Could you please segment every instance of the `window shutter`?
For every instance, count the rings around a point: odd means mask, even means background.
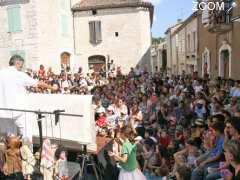
[[[15,32],[23,30],[21,28],[21,21],[20,6],[13,6],[8,8],[7,9],[8,18],[9,32]]]
[[[68,33],[68,17],[66,15],[62,15],[61,18],[62,33],[63,35],[67,35]]]
[[[24,50],[23,50],[15,50],[10,52],[11,56],[16,55],[20,55],[24,60],[26,56],[26,54]]]
[[[96,42],[99,43],[102,41],[101,27],[101,21],[96,21],[95,24],[96,38]]]
[[[89,24],[90,39],[90,43],[91,43],[95,44],[96,42],[95,27],[95,22],[94,21],[90,21]]]

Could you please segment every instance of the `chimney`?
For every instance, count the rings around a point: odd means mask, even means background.
[[[177,19],[177,22],[178,24],[182,22],[182,19]]]

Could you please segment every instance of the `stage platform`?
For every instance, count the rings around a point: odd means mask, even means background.
[[[112,144],[112,139],[104,137],[98,136],[96,138],[96,145],[87,145],[87,149],[88,153],[94,154],[98,154],[99,153],[105,148]],[[62,145],[63,147],[69,151],[76,151],[80,152],[82,150],[83,146],[83,145],[75,141],[64,140],[64,139],[49,138],[50,139],[52,144]],[[33,137],[33,141],[35,146],[39,146],[40,145],[40,141],[38,137]]]

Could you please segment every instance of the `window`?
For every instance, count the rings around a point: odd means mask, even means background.
[[[187,52],[190,52],[190,42],[191,44],[190,40],[191,42],[190,35],[191,34],[188,34],[187,39],[187,50],[188,48]]]
[[[61,18],[61,25],[62,33],[63,35],[67,35],[68,33],[68,19],[67,15],[62,15]]]
[[[30,0],[0,0],[0,6],[4,6],[18,4],[22,4],[29,3]]]
[[[193,32],[193,51],[196,51],[196,32]]]
[[[20,55],[24,60],[26,55],[24,50],[13,50],[15,51],[11,51],[10,54],[11,56],[16,55]]]
[[[21,27],[21,21],[20,6],[18,5],[14,6],[11,6],[7,8],[8,21],[9,31],[10,32],[17,32],[22,30]]]
[[[119,35],[119,33],[117,32],[115,32],[115,36],[118,37]]]
[[[92,15],[96,15],[97,14],[97,10],[92,10]]]
[[[95,44],[97,44],[101,42],[102,40],[101,25],[101,21],[90,21],[89,24],[90,39],[90,43]]]

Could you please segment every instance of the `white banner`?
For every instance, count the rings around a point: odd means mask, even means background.
[[[96,144],[96,131],[94,118],[94,114],[92,106],[92,96],[71,95],[55,94],[28,94],[17,98],[17,105],[16,109],[21,109],[39,111],[37,110],[43,111],[52,112],[56,110],[65,110],[64,114],[65,113],[72,114],[83,115],[83,117],[66,116],[60,116],[60,124],[55,125],[55,115],[43,115],[47,117],[42,119],[43,131],[43,135],[52,138],[61,138],[65,140],[75,141],[81,144]],[[22,117],[27,125],[27,131],[31,129],[34,136],[39,136],[39,132],[37,122],[37,118],[36,114],[30,113],[23,113]]]

